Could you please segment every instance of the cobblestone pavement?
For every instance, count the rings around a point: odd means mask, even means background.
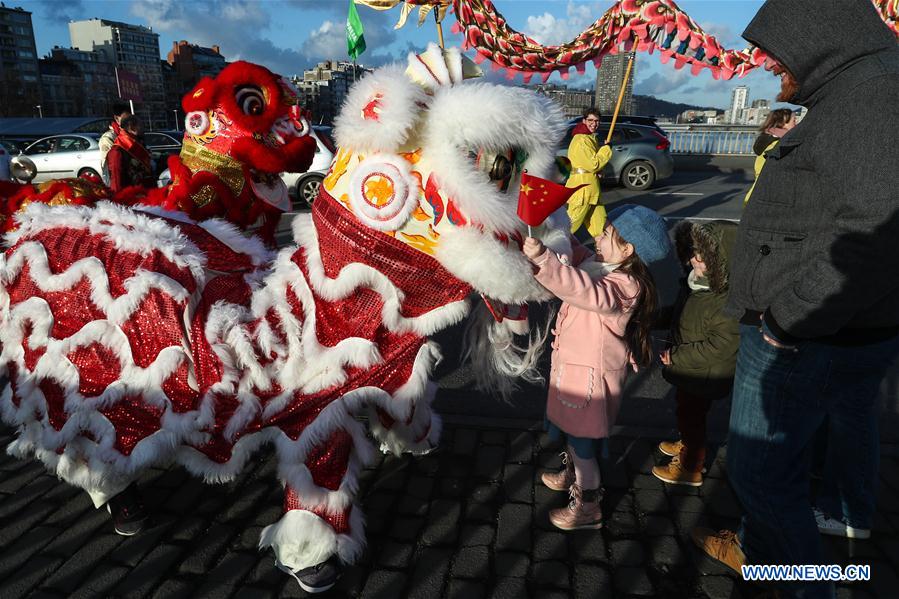
[[[567,496],[547,490],[538,481],[543,468],[559,468],[559,457],[540,431],[502,427],[500,421],[494,426],[446,425],[440,451],[420,459],[385,457],[362,474],[360,497],[367,516],[369,547],[360,563],[349,569],[329,597],[480,598],[644,597],[721,599],[759,596],[763,589],[747,586],[694,551],[687,535],[694,525],[733,526],[740,511],[723,474],[723,450],[713,452],[706,481],[701,488],[665,487],[648,472],[662,458],[654,449],[658,439],[613,437],[611,458],[603,463],[605,528],[564,534],[548,524],[547,510],[565,504]],[[128,539],[114,534],[107,512],[93,509],[87,495],[49,476],[40,464],[0,456],[0,598],[35,597],[287,597],[306,596],[296,584],[273,567],[273,555],[256,551],[260,529],[280,517],[281,490],[274,478],[274,461],[262,453],[239,479],[227,485],[205,485],[179,468],[150,471],[141,481],[155,518],[144,532]],[[840,597],[896,597],[899,592],[899,462],[895,455],[884,455],[879,510],[873,538],[864,542],[830,539],[824,542],[836,563],[871,563],[873,581],[840,588]],[[0,445],[12,440],[10,429],[1,429]]]

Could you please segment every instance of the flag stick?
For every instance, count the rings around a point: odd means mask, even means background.
[[[528,235],[528,237],[533,237],[531,227],[530,225],[527,225]]]
[[[444,44],[444,40],[442,28],[442,24],[439,15],[440,11],[440,7],[439,5],[434,8],[434,14],[438,35],[439,45],[441,49],[445,48]]]
[[[607,137],[605,141],[606,144],[610,143],[619,112],[623,101],[623,98],[630,75],[635,56],[633,53],[629,59],[625,74],[621,86],[617,102]]]

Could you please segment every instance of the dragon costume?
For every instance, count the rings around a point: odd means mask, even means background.
[[[228,70],[187,97],[189,145],[175,164],[176,187],[159,206],[124,206],[105,200],[92,206],[23,199],[0,263],[0,362],[9,382],[0,401],[4,420],[19,430],[8,451],[22,457],[34,456],[62,479],[87,490],[98,507],[126,487],[148,467],[175,462],[209,481],[231,481],[261,445],[273,444],[285,495],[283,517],[262,532],[260,546],[273,548],[280,567],[293,573],[336,556],[351,564],[365,546],[361,510],[353,504],[360,470],[375,452],[367,428],[385,452],[427,452],[437,443],[441,423],[429,407],[436,388],[430,377],[440,349],[428,336],[467,317],[473,292],[488,296],[494,306],[549,299],[520,250],[521,232],[516,210],[520,172],[550,173],[564,124],[560,112],[547,100],[527,90],[462,81],[476,68],[454,50],[444,53],[434,45],[425,54],[409,56],[409,67],[385,67],[355,84],[335,126],[339,151],[311,212],[293,220],[294,245],[272,256],[257,238],[243,236],[224,220],[197,220],[215,212],[243,224],[253,213],[228,203],[250,184],[238,180],[237,165],[252,177],[277,143],[287,155],[302,136],[275,79],[249,94]],[[231,159],[213,153],[220,124],[236,127],[235,107],[260,124],[230,145]],[[544,224],[544,239],[565,252],[566,222],[556,229]],[[355,418],[367,414],[368,427]]]

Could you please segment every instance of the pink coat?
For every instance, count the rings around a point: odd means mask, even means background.
[[[547,419],[572,436],[598,439],[607,437],[619,411],[623,385],[631,359],[624,337],[625,328],[631,316],[629,308],[639,292],[639,284],[627,274],[615,271],[605,275],[591,275],[585,270],[562,264],[553,251],[546,251],[533,262],[539,269],[535,276],[542,285],[563,301],[555,325],[547,409]],[[571,263],[580,264],[585,260],[595,260],[594,254],[579,246]]]

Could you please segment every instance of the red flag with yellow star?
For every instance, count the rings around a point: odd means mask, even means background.
[[[538,226],[552,213],[565,204],[574,193],[587,185],[581,185],[574,188],[569,188],[551,181],[530,175],[525,172],[521,175],[521,180],[517,213],[521,220],[530,226]]]

